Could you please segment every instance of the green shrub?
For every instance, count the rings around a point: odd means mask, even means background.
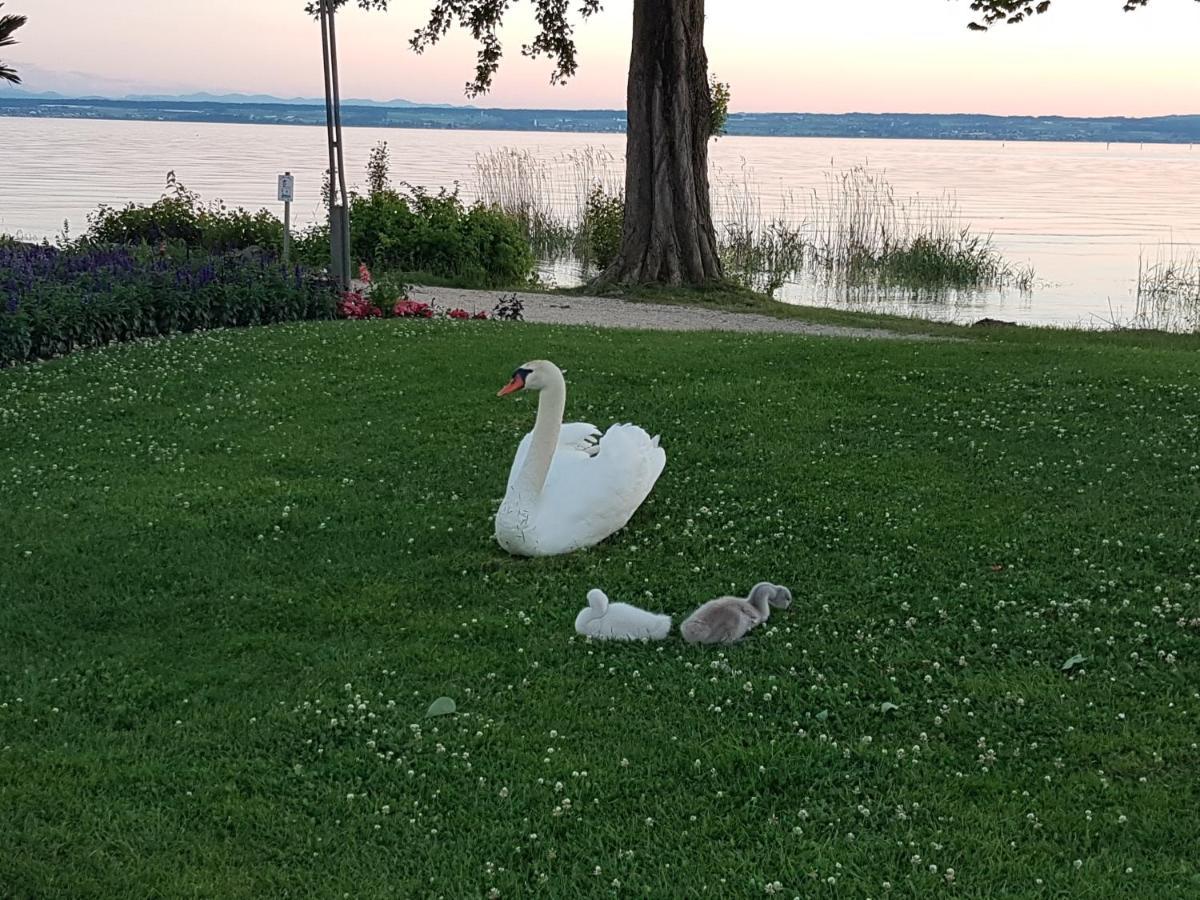
[[[474,286],[489,287],[522,284],[533,275],[535,260],[527,237],[513,216],[481,205],[465,206],[455,191],[433,193],[407,185],[405,194],[386,187],[386,162],[377,159],[372,193],[366,196],[351,194],[351,253],[355,262],[364,262],[373,269],[427,274]],[[230,209],[220,202],[205,206],[194,193],[169,176],[165,196],[149,205],[130,203],[120,209],[102,205],[88,217],[89,228],[83,242],[90,246],[178,245],[216,253],[255,248],[273,251],[282,246],[282,222],[266,209],[253,213],[240,208]],[[294,236],[293,245],[297,259],[310,266],[328,267],[330,260],[328,223],[321,223]]]
[[[596,185],[587,198],[580,230],[581,256],[585,262],[603,269],[615,259],[620,249],[624,216],[624,197],[607,194],[603,187]]]
[[[165,197],[148,205],[129,204],[119,209],[103,204],[87,216],[89,225],[86,238],[95,244],[158,244],[164,242],[178,242],[193,246],[200,246],[201,230],[195,209],[188,201],[175,197]]]
[[[88,216],[89,228],[84,238],[95,245],[114,245],[178,243],[216,253],[255,247],[271,250],[281,247],[283,232],[282,222],[266,208],[253,213],[241,208],[229,209],[220,201],[207,206],[202,204],[197,194],[184,187],[173,175],[168,175],[167,188],[163,197],[148,205],[130,203],[120,208],[101,205]]]
[[[273,258],[253,251],[224,254],[158,252],[145,248],[87,246],[61,249],[45,245],[13,245],[0,248],[0,361],[0,365],[59,355],[80,348],[122,340],[209,328],[264,324],[333,316],[335,295],[331,283],[298,267],[283,267]]]
[[[713,74],[709,82],[710,106],[709,131],[710,137],[720,137],[726,133],[731,95],[731,90],[729,82],[722,82]]]
[[[370,153],[367,165],[367,184],[368,194],[374,195],[390,188],[389,172],[390,168],[390,156],[387,141],[381,141],[374,146]],[[328,205],[328,199],[326,195],[326,205]]]
[[[419,272],[481,286],[503,286],[521,283],[529,279],[535,266],[532,251],[517,222],[503,212],[478,205],[466,208],[455,192],[430,193],[409,186],[407,195],[386,189],[367,196],[354,196],[351,201],[351,250],[354,259],[380,271]]]
[[[292,244],[292,252],[296,260],[306,266],[317,268],[328,268],[331,263],[331,252],[329,228],[327,222],[310,226],[293,235]]]
[[[371,302],[382,308],[391,308],[397,301],[406,300],[413,286],[396,274],[386,273],[373,278],[366,289],[366,295]]]

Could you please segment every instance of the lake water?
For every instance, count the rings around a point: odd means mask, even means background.
[[[765,214],[788,208],[785,197],[823,193],[829,172],[864,165],[884,174],[900,198],[953,196],[963,223],[987,235],[1012,263],[1033,265],[1038,283],[1031,293],[987,291],[923,301],[897,292],[848,298],[844,290],[804,280],[784,286],[781,298],[806,303],[865,306],[963,320],[989,316],[1025,322],[1097,325],[1132,314],[1140,259],[1150,263],[1167,256],[1187,257],[1200,241],[1200,152],[1187,145],[1119,145],[1060,143],[725,137],[713,142],[711,153],[718,217],[725,216],[722,184],[752,182]],[[52,238],[68,219],[73,235],[84,229],[86,213],[100,203],[149,202],[160,196],[168,169],[206,200],[220,198],[232,205],[275,208],[276,174],[288,169],[297,177],[294,216],[301,225],[320,217],[320,182],[327,163],[324,128],[20,118],[0,118],[0,232]],[[619,175],[625,139],[618,135],[365,129],[346,129],[346,162],[352,181],[361,182],[369,149],[379,141],[389,142],[393,179],[433,188],[461,183],[465,198],[473,195],[476,155],[498,147],[517,148],[549,160],[589,148],[612,154],[611,173]],[[574,186],[549,184],[563,204],[574,204]],[[570,280],[572,271],[559,268],[559,281]]]

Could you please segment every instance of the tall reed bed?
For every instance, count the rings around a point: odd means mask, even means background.
[[[521,223],[537,255],[547,258],[581,256],[586,237],[584,229],[589,198],[598,187],[607,195],[617,197],[623,194],[623,177],[621,164],[611,152],[602,148],[584,147],[547,158],[536,156],[528,150],[499,148],[477,155],[474,167],[476,200],[499,209]]]
[[[1023,291],[1032,288],[1033,269],[1008,262],[992,243],[990,235],[976,234],[962,220],[956,200],[948,194],[933,198],[914,197],[900,198],[883,174],[857,166],[841,173],[826,173],[824,194],[813,191],[812,262],[831,274],[848,280],[877,279],[883,282],[932,287],[1012,287]]]
[[[884,174],[865,167],[825,172],[823,184],[799,194],[785,190],[768,210],[751,169],[744,164],[737,173],[716,172],[711,180],[713,212],[725,269],[732,278],[770,293],[801,274],[843,284],[899,285],[933,289],[994,287],[1030,290],[1033,282],[1033,269],[1008,262],[993,244],[990,235],[975,234],[962,220],[955,200],[948,195],[932,199],[899,196]],[[544,159],[525,151],[503,148],[476,156],[476,198],[519,219],[539,256],[552,258],[575,257],[587,263],[597,260],[595,235],[612,233],[609,218],[620,205],[596,203],[599,196],[622,203],[622,163],[607,149],[585,148]]]
[[[1172,244],[1159,248],[1156,258],[1151,262],[1140,256],[1135,309],[1130,321],[1117,324],[1129,327],[1176,331],[1200,331],[1200,257],[1193,247],[1180,248]]]

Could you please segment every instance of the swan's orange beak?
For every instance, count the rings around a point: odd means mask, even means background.
[[[517,391],[522,390],[525,386],[524,378],[520,374],[516,374],[505,387],[498,391],[497,396],[504,396]]]

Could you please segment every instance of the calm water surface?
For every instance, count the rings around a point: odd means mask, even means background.
[[[783,207],[786,197],[824,192],[827,173],[864,164],[886,176],[899,197],[952,195],[964,222],[978,232],[989,233],[1009,261],[1033,265],[1039,283],[1031,294],[984,292],[930,302],[898,294],[856,299],[807,281],[784,286],[782,298],[804,303],[880,305],[883,309],[967,320],[989,315],[1028,322],[1097,325],[1132,313],[1140,257],[1151,263],[1164,255],[1187,256],[1200,241],[1200,152],[1189,146],[727,137],[714,142],[711,152],[718,218],[722,217],[722,184],[749,178],[758,190],[764,214]],[[52,238],[67,220],[74,235],[85,229],[87,212],[99,204],[157,199],[169,169],[206,200],[221,198],[231,205],[275,207],[275,175],[287,169],[296,176],[295,217],[301,225],[320,217],[320,182],[326,163],[323,128],[306,127],[0,118],[0,170],[8,174],[0,185],[0,232]],[[619,172],[625,139],[618,135],[363,129],[347,129],[347,166],[353,180],[360,181],[371,146],[385,139],[391,149],[392,179],[433,188],[461,183],[465,197],[472,196],[476,155],[498,146],[522,149],[548,159],[588,147],[609,150]],[[574,186],[550,185],[564,204],[574,204]],[[559,269],[560,282],[572,278],[570,269]]]

